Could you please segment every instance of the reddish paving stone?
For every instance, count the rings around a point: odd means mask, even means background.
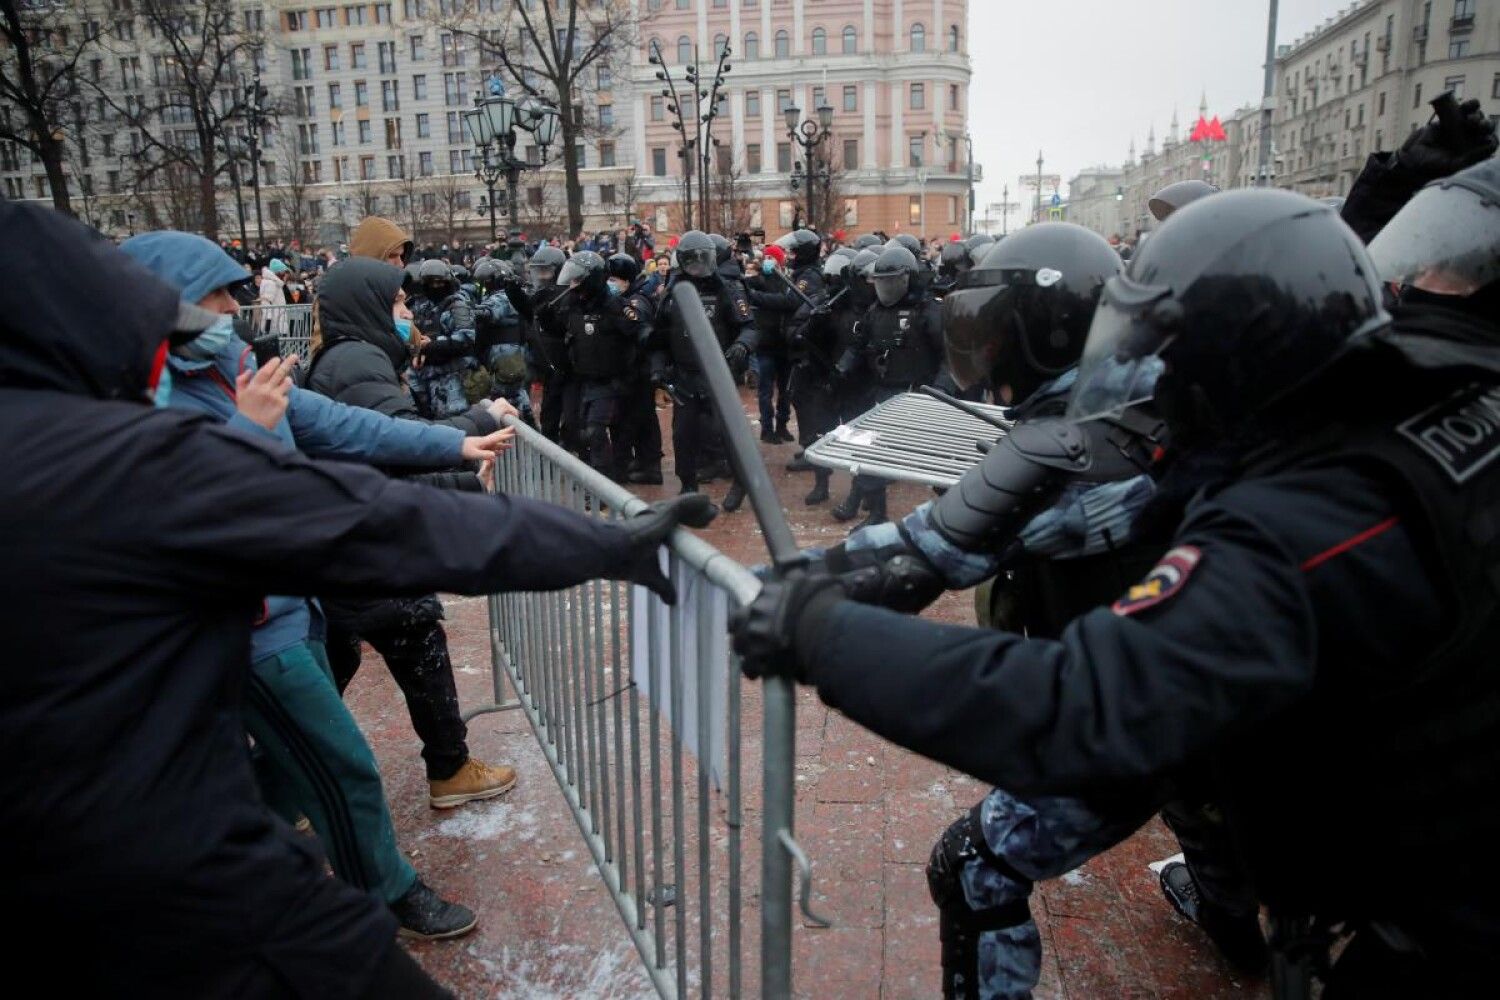
[[[521,784],[504,799],[441,813],[428,809],[421,761],[402,698],[376,655],[366,650],[366,663],[347,695],[381,762],[400,842],[432,885],[479,911],[481,926],[469,939],[413,946],[417,960],[465,998],[644,998],[655,993],[526,721],[518,712],[479,716],[469,727],[474,754],[518,766]],[[814,865],[814,907],[836,918],[837,926],[823,931],[794,921],[794,980],[799,997],[924,998],[939,995],[937,923],[923,871],[933,840],[988,790],[982,783],[885,743],[824,706],[805,689],[797,698],[797,828]],[[1037,1000],[1145,997],[1235,999],[1267,997],[1264,984],[1236,982],[1203,939],[1167,908],[1146,865],[1177,851],[1169,834],[1155,821],[1114,851],[1084,867],[1082,878],[1042,885],[1032,903],[1046,951]],[[744,746],[745,997],[758,997],[758,937],[761,702],[758,685],[742,684]],[[447,597],[448,633],[463,705],[471,707],[491,701],[486,603],[481,599]],[[846,527],[801,502],[812,477],[782,472],[793,446],[764,447],[783,506],[801,545],[832,545],[844,538]],[[766,561],[764,545],[750,511],[723,516],[701,535],[745,565]],[[925,615],[935,620],[972,625],[972,593],[945,594]],[[906,484],[890,490],[891,513],[901,514],[932,495]],[[649,500],[678,491],[668,458],[666,485],[638,491]],[[724,996],[724,960],[716,951],[715,991]],[[847,489],[847,476],[834,476],[835,500]],[[719,481],[708,488],[717,500],[728,485]],[[716,949],[724,948],[724,927],[715,928]]]

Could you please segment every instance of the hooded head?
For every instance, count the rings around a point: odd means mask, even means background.
[[[316,304],[317,326],[323,351],[340,341],[353,340],[369,343],[384,351],[399,371],[409,357],[409,348],[396,333],[392,311],[397,292],[401,290],[405,275],[402,270],[380,261],[362,257],[352,257],[329,270],[319,285],[319,294]]]
[[[80,223],[50,209],[0,201],[0,257],[11,262],[10,281],[0,283],[0,387],[51,390],[103,399],[146,401],[163,364],[168,337],[191,339],[216,321],[218,316],[181,302],[178,290],[158,280],[153,274]],[[56,260],[70,262],[65,275],[55,267]],[[122,289],[128,289],[129,303],[122,302]]]
[[[269,262],[268,267],[271,272],[278,276],[284,274],[290,270],[287,264],[279,258],[272,258]]]
[[[211,307],[204,300],[217,291],[224,290],[248,280],[245,270],[218,245],[201,236],[177,231],[160,231],[136,235],[121,244],[120,249],[149,270],[164,282],[178,289],[184,302]]]
[[[398,225],[392,221],[378,216],[369,216],[362,220],[353,232],[348,245],[348,253],[355,257],[370,258],[394,264],[393,258],[399,258],[403,265],[410,260],[414,245],[409,235]]]

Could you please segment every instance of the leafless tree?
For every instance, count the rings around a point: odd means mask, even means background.
[[[471,0],[453,0],[440,8],[439,22],[449,33],[478,42],[480,61],[487,67],[497,67],[520,92],[555,106],[560,115],[558,144],[564,169],[567,214],[565,231],[575,233],[582,229],[584,218],[584,191],[579,175],[579,142],[615,132],[599,122],[594,102],[583,97],[607,88],[618,70],[624,71],[641,26],[649,15],[635,13],[629,0],[561,0],[538,4],[531,0],[510,0],[498,26],[494,14],[479,15],[481,5]],[[453,13],[441,14],[446,5]]]
[[[844,204],[847,190],[847,172],[841,156],[841,142],[836,134],[815,150],[813,165],[814,176],[822,175],[817,182],[812,199],[813,217],[802,216],[803,225],[825,234],[846,228]],[[799,180],[799,186],[793,197],[801,204],[807,204],[807,179],[805,175]]]
[[[398,197],[404,200],[404,218],[414,246],[421,247],[423,243],[421,231],[428,218],[422,210],[422,198],[423,188],[414,165],[403,159],[401,176],[399,180]]]
[[[570,223],[570,213],[557,187],[555,177],[539,173],[530,185],[521,189],[519,209],[515,216],[518,225],[533,238],[549,238],[555,236],[570,238],[578,233],[581,228],[564,228]]]
[[[736,233],[748,231],[751,227],[751,204],[746,191],[742,173],[727,155],[717,159],[715,172],[711,178],[711,209],[713,216],[712,223],[720,233],[731,237]]]
[[[161,51],[153,57],[153,84],[142,99],[141,67],[136,66],[118,88],[112,79],[94,85],[127,128],[139,133],[143,146],[137,168],[144,174],[171,172],[175,186],[185,178],[198,198],[197,228],[213,239],[218,234],[217,178],[230,167],[219,146],[219,138],[245,119],[247,107],[244,87],[253,54],[264,42],[260,34],[241,30],[236,0],[135,0],[135,12],[158,42]]]
[[[616,193],[617,203],[627,223],[636,221],[636,206],[640,199],[643,187],[635,169],[631,168],[616,185]]]
[[[283,223],[281,227],[288,239],[295,239],[305,244],[309,242],[308,231],[312,212],[307,195],[310,181],[303,168],[296,137],[290,130],[282,129],[276,133],[274,148],[276,158],[273,165],[279,176],[268,193],[274,216],[280,216]]]
[[[460,218],[468,213],[468,174],[444,174],[432,179],[426,189],[436,197],[436,222],[444,242],[451,246],[459,242],[460,228]]]
[[[78,84],[80,68],[91,53],[96,53],[102,22],[90,17],[89,3],[51,0],[0,0],[0,141],[13,142],[33,153],[44,166],[55,208],[73,214],[64,161],[67,155],[66,129],[70,121],[81,134],[83,113]],[[102,63],[89,62],[86,71],[102,70]]]

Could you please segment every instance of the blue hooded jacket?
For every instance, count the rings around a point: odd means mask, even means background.
[[[262,440],[270,435],[286,447],[315,457],[419,468],[447,468],[462,464],[463,431],[453,427],[395,419],[365,408],[348,406],[317,393],[292,387],[286,414],[272,432],[237,413],[235,387],[239,373],[257,368],[251,349],[237,337],[211,359],[195,360],[174,354],[169,356],[173,379],[170,406],[206,413],[234,428]],[[219,247],[203,237],[180,232],[163,231],[142,234],[125,241],[120,248],[170,285],[181,289],[182,300],[195,303],[214,290],[247,278],[246,272]],[[268,596],[252,637],[252,661],[258,661],[323,634],[322,615],[315,601],[301,597]]]

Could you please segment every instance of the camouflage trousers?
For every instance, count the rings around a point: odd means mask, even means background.
[[[414,399],[421,414],[428,419],[438,420],[463,414],[469,409],[470,404],[466,395],[464,382],[465,376],[476,364],[471,358],[435,365],[427,365],[413,370],[409,381]]]

